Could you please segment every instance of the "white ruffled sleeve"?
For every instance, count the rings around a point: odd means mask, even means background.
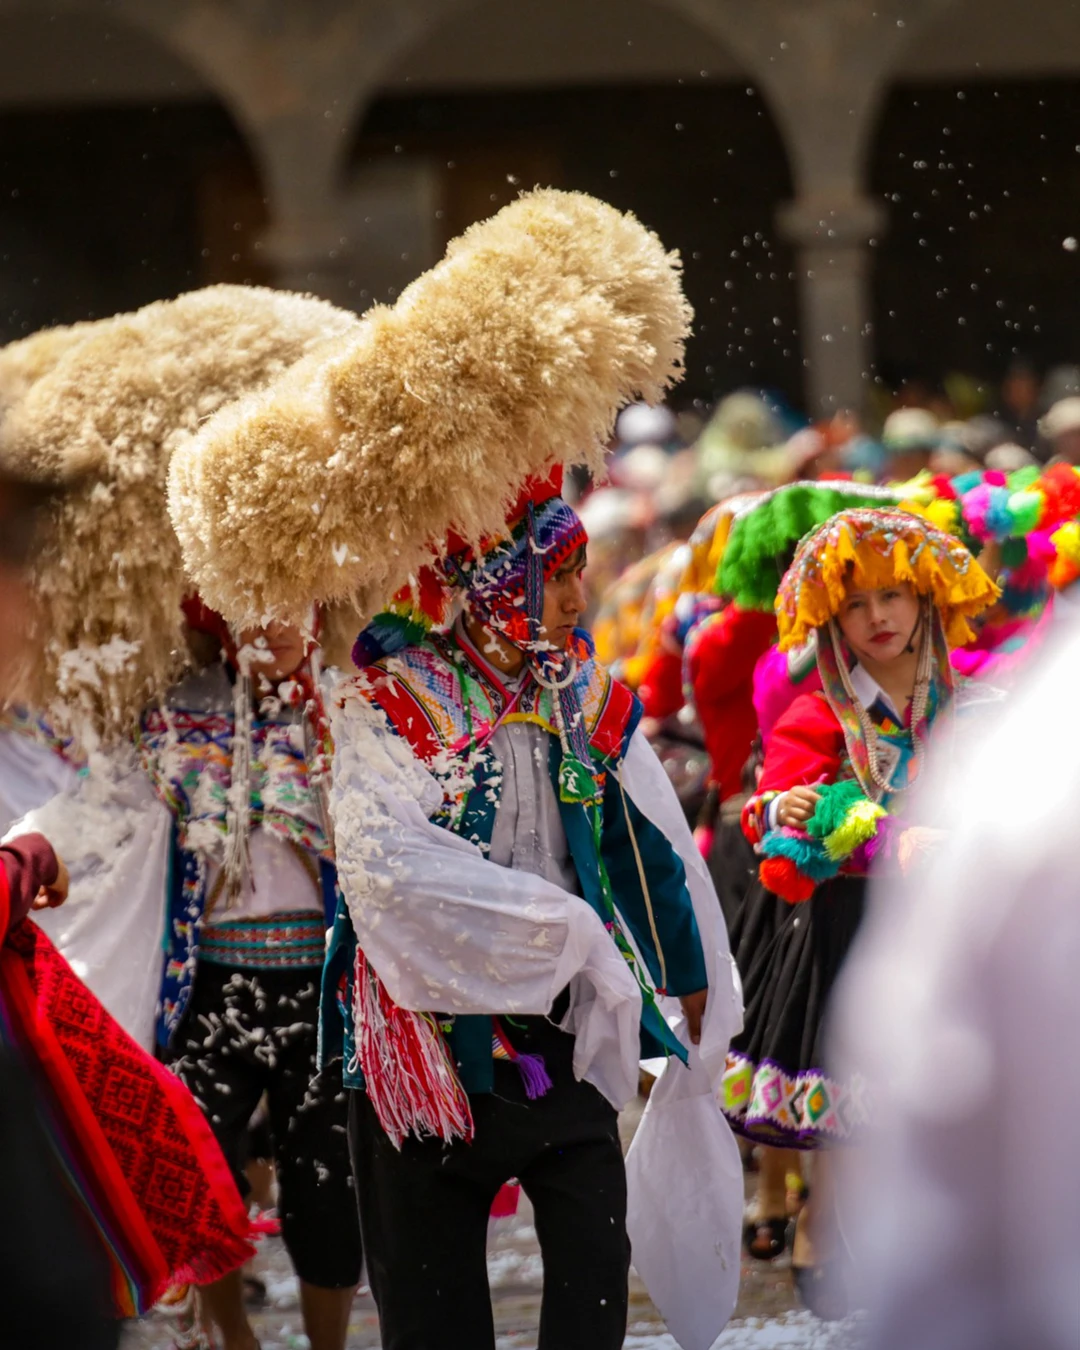
[[[171,814],[157,797],[146,774],[125,756],[107,760],[99,755],[92,760],[90,772],[11,826],[6,838],[37,831],[46,836],[70,872],[70,896],[60,908],[35,912],[32,919],[44,930],[80,978],[131,1036],[146,1049],[151,1048],[162,973],[162,945],[168,878],[171,828]]]
[[[442,790],[404,742],[390,731],[381,713],[358,694],[346,694],[334,716],[335,757],[331,803],[339,880],[360,946],[396,1002],[407,1009],[462,1014],[547,1014],[560,991],[570,985],[576,1034],[575,1072],[620,1107],[636,1092],[641,1002],[636,982],[597,915],[585,901],[532,874],[504,868],[487,860],[476,846],[429,820],[442,801]]]

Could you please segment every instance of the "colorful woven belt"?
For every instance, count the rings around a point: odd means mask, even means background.
[[[313,911],[283,913],[257,918],[214,921],[201,929],[199,940],[198,960],[215,964],[256,970],[315,968],[322,967],[325,951],[325,923],[323,914]]]

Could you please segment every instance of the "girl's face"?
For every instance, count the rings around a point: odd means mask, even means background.
[[[845,640],[858,660],[887,664],[904,655],[915,637],[920,615],[919,598],[909,583],[899,583],[891,587],[875,590],[849,590],[836,617]]]

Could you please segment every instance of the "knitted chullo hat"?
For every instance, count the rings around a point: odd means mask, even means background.
[[[312,604],[351,599],[364,617],[378,613],[407,584],[426,608],[423,569],[455,552],[452,533],[474,548],[500,534],[526,480],[545,478],[557,464],[582,463],[601,470],[604,446],[620,407],[637,396],[655,400],[678,376],[691,313],[682,294],[678,259],[633,218],[585,195],[547,190],[529,193],[451,243],[444,260],[409,286],[392,308],[374,307],[356,331],[305,361],[265,391],[224,408],[172,462],[169,506],[190,569],[203,596],[233,622],[248,623],[267,616],[298,619]]]
[[[321,343],[358,325],[355,317],[320,300],[245,286],[214,286],[107,320],[28,340],[8,363],[14,373],[50,366],[21,396],[0,425],[0,460],[29,474],[74,483],[49,516],[31,578],[36,613],[18,697],[90,746],[130,733],[147,703],[161,697],[187,662],[181,603],[191,586],[166,509],[165,480],[172,453],[222,404],[274,377]]]
[[[775,605],[782,651],[798,646],[836,615],[850,589],[874,590],[904,582],[910,583],[918,595],[927,596],[940,615],[949,646],[963,646],[974,636],[967,620],[987,608],[997,599],[999,589],[960,541],[930,525],[925,519],[899,510],[846,509],[833,516],[802,540],[779,588]]]
[[[563,474],[561,465],[544,479],[529,479],[507,516],[505,531],[475,547],[454,532],[447,538],[445,555],[422,568],[415,582],[400,590],[386,610],[378,614],[360,634],[353,649],[353,661],[360,669],[408,644],[421,640],[430,629],[447,623],[456,596],[463,599],[466,609],[492,630],[527,652],[536,646],[542,607],[542,587],[574,552],[588,543],[585,528],[576,514],[560,496]]]

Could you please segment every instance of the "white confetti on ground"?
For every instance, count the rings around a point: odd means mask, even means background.
[[[828,1324],[820,1322],[807,1312],[793,1312],[779,1318],[753,1319],[730,1324],[715,1344],[712,1350],[857,1350],[860,1343],[858,1333],[859,1318],[851,1318],[839,1323]],[[680,1350],[673,1336],[639,1325],[631,1325],[624,1346],[624,1350]],[[535,1350],[535,1335],[501,1337],[497,1342],[497,1350]]]

